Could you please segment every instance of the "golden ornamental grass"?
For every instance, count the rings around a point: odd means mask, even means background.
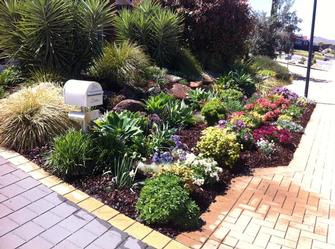
[[[39,146],[45,145],[57,136],[65,133],[73,125],[72,121],[68,119],[68,111],[71,109],[63,103],[62,92],[62,88],[50,83],[42,83],[35,86],[23,88],[17,92],[12,94],[5,99],[0,100],[0,145],[21,152],[25,152]]]

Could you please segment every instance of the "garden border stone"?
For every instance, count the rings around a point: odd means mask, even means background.
[[[48,188],[60,195],[70,202],[79,206],[79,207],[113,226],[118,229],[154,248],[163,249],[187,249],[188,247],[158,232],[130,218],[96,199],[77,189],[73,186],[64,182],[59,178],[49,173],[37,165],[18,153],[7,149],[3,147],[0,147],[0,156],[7,160],[12,164],[25,172]]]

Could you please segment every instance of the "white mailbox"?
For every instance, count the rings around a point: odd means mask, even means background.
[[[65,83],[64,88],[64,100],[65,104],[74,105],[87,108],[95,106],[102,105],[103,103],[103,90],[100,84],[96,82],[92,81],[72,80],[70,80]]]

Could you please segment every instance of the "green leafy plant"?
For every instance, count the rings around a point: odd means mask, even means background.
[[[237,140],[237,136],[233,133],[228,130],[230,129],[224,129],[217,127],[210,127],[205,129],[202,133],[200,140],[197,145],[197,147],[201,153],[205,156],[214,158],[218,163],[222,164],[231,169],[237,161],[239,157],[241,146]]]
[[[7,87],[16,85],[24,81],[21,70],[19,68],[11,66],[3,70],[0,74],[0,86]]]
[[[0,99],[4,97],[5,95],[5,88],[4,90],[3,86],[0,85]]]
[[[213,125],[219,121],[219,120],[224,119],[227,113],[226,107],[222,101],[218,99],[212,99],[205,104],[201,110],[202,115],[204,116],[206,121],[209,125]]]
[[[105,172],[105,174],[111,174],[115,177],[113,177],[113,181],[115,185],[118,189],[129,188],[133,185],[137,170],[133,170],[134,160],[125,156],[121,158],[114,158],[113,165],[112,163],[110,171]]]
[[[213,98],[214,98],[214,93],[207,91],[204,89],[196,88],[198,89],[192,89],[192,90],[188,92],[186,101],[193,109],[198,110],[201,108],[201,107],[208,99]]]
[[[71,178],[85,175],[92,171],[92,168],[93,144],[91,137],[79,131],[72,130],[64,135],[60,136],[55,139],[53,143],[53,147],[50,154],[47,158],[47,163],[48,167],[56,174],[61,176],[65,178]]]
[[[165,121],[172,127],[180,128],[189,126],[190,125],[194,123],[193,112],[192,108],[190,106],[186,105],[184,101],[175,100],[170,102],[169,102],[165,108],[162,116]]]
[[[101,55],[94,60],[88,74],[95,78],[108,84],[114,83],[120,86],[127,84],[135,86],[142,86],[146,84],[145,75],[145,71],[150,64],[150,61],[148,57],[140,47],[129,42],[126,41],[119,44],[111,43],[106,45],[103,49]]]
[[[193,111],[191,107],[184,103],[186,102],[175,99],[170,95],[163,93],[158,94],[160,95],[153,96],[149,98],[146,102],[146,108],[149,113],[158,115],[171,127],[176,127],[178,128],[192,124],[194,122],[193,117]]]
[[[140,218],[149,224],[172,224],[182,229],[186,229],[193,228],[199,225],[199,221],[200,209],[190,197],[189,193],[183,188],[183,183],[179,177],[171,174],[163,174],[155,178],[146,181],[144,186],[141,191],[139,199],[136,205],[136,208],[139,213]]]
[[[282,111],[282,114],[284,114],[293,118],[296,119],[301,117],[303,113],[303,108],[297,105],[293,104],[291,104],[288,108]]]
[[[217,84],[221,84],[227,89],[231,88],[233,89],[242,90],[245,95],[250,96],[254,93],[256,92],[256,86],[255,81],[251,74],[248,73],[243,70],[241,71],[231,71],[227,74],[223,76],[218,80]]]
[[[69,107],[63,104],[62,89],[50,83],[45,83],[30,87],[26,87],[8,96],[7,98],[0,101],[0,107],[2,111],[0,113],[0,144],[10,149],[13,149],[20,152],[24,152],[49,143],[56,137],[63,134],[75,124],[68,118]]]
[[[171,128],[166,124],[159,125],[159,124],[154,123],[152,128],[152,132],[148,136],[146,139],[146,147],[149,154],[154,153],[152,152],[162,150],[173,145],[173,140],[172,142],[171,137],[176,133],[176,129],[172,128]]]
[[[174,98],[170,95],[163,93],[161,93],[155,96],[151,96],[146,102],[146,109],[148,112],[149,113],[154,114],[154,113],[159,115],[160,114],[163,112],[166,106],[169,102],[173,101]]]
[[[159,85],[163,86],[168,83],[168,82],[165,77],[167,73],[167,70],[165,69],[160,68],[156,66],[149,66],[151,67],[147,67],[144,71],[145,77],[147,80],[152,80],[159,84]]]
[[[101,35],[105,32],[111,29],[114,13],[108,0],[92,0],[82,1],[60,0],[2,0],[0,3],[0,49],[3,56],[16,61],[25,69],[43,68],[64,75],[79,75],[81,70],[85,69],[92,58],[101,49]]]
[[[228,100],[224,102],[224,105],[227,112],[228,113],[238,112],[244,110],[244,106],[243,105],[240,101],[234,100]]]
[[[126,9],[122,10],[116,18],[114,23],[115,27],[116,37],[118,41],[124,41],[129,40],[142,46],[147,51],[158,66],[165,67],[171,63],[176,51],[178,51],[181,44],[181,36],[183,28],[182,21],[184,20],[179,15],[167,8],[163,8],[156,1],[150,0],[144,0],[141,4],[131,11]]]
[[[120,113],[112,112],[107,113],[101,118],[95,121],[95,124],[93,130],[95,134],[95,139],[97,159],[97,171],[104,171],[110,167],[114,162],[114,158],[127,153],[127,154],[131,155],[140,153],[144,153],[143,140],[145,122],[143,118],[140,114],[124,111]]]

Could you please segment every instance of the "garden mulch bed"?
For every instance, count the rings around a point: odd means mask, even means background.
[[[302,133],[292,133],[292,143],[285,145],[281,145],[277,146],[277,153],[270,158],[267,158],[256,150],[245,151],[241,153],[241,157],[233,172],[229,172],[228,170],[224,170],[220,176],[221,180],[217,185],[196,189],[192,194],[192,198],[196,201],[202,212],[205,212],[209,206],[214,200],[217,195],[223,194],[229,187],[231,180],[237,176],[251,174],[252,169],[257,168],[273,167],[278,166],[285,166],[289,164],[293,157],[295,151],[299,144]],[[97,175],[75,180],[69,182],[79,189],[98,199],[124,214],[134,219],[138,220],[135,205],[139,196],[140,189],[139,185],[131,189],[118,190],[113,187],[112,177],[107,175]],[[186,130],[182,130],[178,134],[189,149],[194,148],[201,135],[201,131],[207,127],[205,124],[199,124]],[[46,146],[31,151],[25,156],[34,162],[43,167],[44,163],[42,155],[48,152],[50,148]],[[170,237],[174,237],[183,232],[176,227],[168,226],[150,226],[154,229]],[[299,122],[305,128],[315,108],[315,104],[309,104]]]

